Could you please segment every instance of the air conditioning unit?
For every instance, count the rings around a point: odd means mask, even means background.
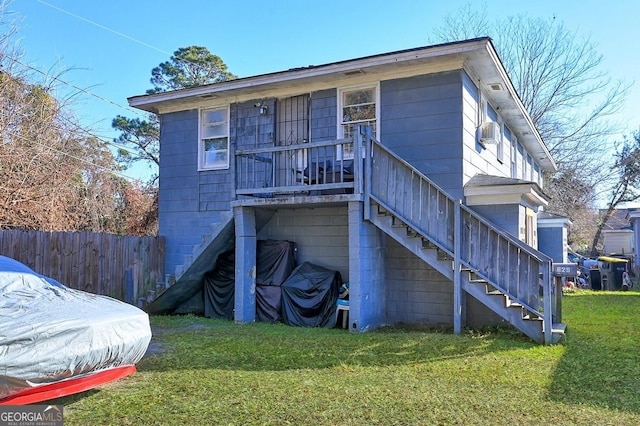
[[[486,122],[481,125],[480,132],[480,141],[484,143],[493,144],[497,144],[500,140],[500,135],[501,127],[499,123],[495,122]]]

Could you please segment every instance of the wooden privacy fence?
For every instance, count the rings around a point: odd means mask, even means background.
[[[164,281],[164,258],[165,246],[163,237],[138,237],[86,232],[47,232],[27,230],[0,230],[0,254],[17,260],[25,264],[38,273],[53,278],[71,288],[108,296],[140,306],[155,293],[158,283]]]

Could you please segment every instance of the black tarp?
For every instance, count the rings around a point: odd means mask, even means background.
[[[256,264],[257,269],[256,280],[256,321],[263,322],[277,322],[281,320],[281,286],[289,276],[296,266],[296,244],[288,241],[272,240],[259,240],[257,245]]]
[[[280,286],[287,278],[296,265],[296,244],[288,241],[272,240],[258,240],[256,250],[256,320],[264,322],[276,322],[280,320],[280,301],[281,297]],[[220,255],[217,260],[215,269],[204,275],[204,293],[205,317],[233,319],[235,288],[235,253],[233,249]]]
[[[234,304],[235,270],[235,250],[229,250],[219,255],[217,260],[215,269],[205,274],[203,281],[204,305],[204,315],[209,318],[216,318],[233,319]]]
[[[335,322],[336,304],[341,283],[341,276],[338,271],[334,271],[306,262],[296,268],[282,285],[282,321],[286,324],[294,326],[311,327],[320,327],[334,328]]]

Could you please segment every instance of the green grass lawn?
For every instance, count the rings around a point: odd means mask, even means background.
[[[486,425],[639,425],[640,417],[640,292],[601,292],[579,291],[564,296],[564,319],[569,328],[563,344],[543,347],[508,329],[469,331],[455,337],[450,330],[408,330],[388,329],[356,335],[337,329],[305,329],[276,324],[237,325],[231,322],[189,316],[175,317],[152,317],[154,355],[147,355],[138,365],[138,374],[81,394],[52,401],[65,406],[65,425]]]

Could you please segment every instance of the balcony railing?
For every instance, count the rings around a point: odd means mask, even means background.
[[[362,163],[347,158],[341,154],[354,152],[352,139],[341,139],[270,147],[238,150],[234,154],[235,162],[234,185],[236,196],[275,197],[294,194],[311,195],[329,195],[343,193],[360,193],[362,186]]]

